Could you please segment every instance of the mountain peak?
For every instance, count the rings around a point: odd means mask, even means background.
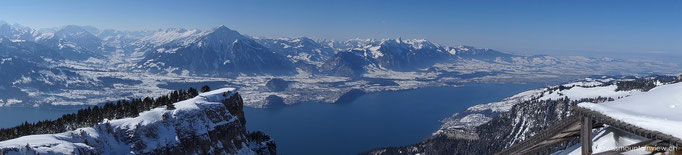
[[[89,29],[89,28],[81,26],[73,25],[67,25],[56,31],[56,35],[57,34],[61,36],[94,36],[92,33],[92,31],[88,31]]]
[[[299,37],[297,38],[291,39],[291,41],[300,43],[301,44],[314,44],[318,42],[310,38],[306,37]]]
[[[222,25],[214,29],[214,31],[233,31],[224,25]]]
[[[227,27],[223,25],[220,26],[212,29],[213,30],[207,31],[206,30],[206,34],[212,34],[227,35],[231,36],[237,34],[235,35],[240,36],[242,35],[238,32],[234,30],[232,30]]]
[[[168,28],[164,30],[162,29],[158,31],[169,32],[177,32],[182,33],[188,31],[187,29],[183,28]]]
[[[68,25],[63,27],[59,30],[64,31],[71,31],[69,32],[78,31],[86,31],[85,28],[84,28],[80,26],[74,25]]]
[[[205,37],[217,39],[226,39],[228,43],[229,42],[233,42],[234,40],[239,38],[242,39],[249,38],[245,36],[234,30],[232,30],[223,25],[220,26],[215,28],[209,31],[206,31],[203,36]]]

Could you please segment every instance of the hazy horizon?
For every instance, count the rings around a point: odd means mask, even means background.
[[[556,2],[528,1],[514,2],[498,1],[484,2],[462,1],[433,1],[429,2],[409,1],[353,1],[331,2],[305,1],[203,1],[199,2],[177,1],[119,1],[113,2],[73,0],[69,1],[30,1],[8,2],[0,8],[0,19],[9,23],[15,23],[36,29],[58,27],[68,25],[92,26],[101,29],[132,30],[155,30],[169,28],[208,29],[223,25],[250,36],[271,38],[284,37],[306,37],[335,40],[345,40],[353,38],[395,38],[426,39],[446,46],[466,45],[515,53],[565,55],[569,53],[584,55],[612,56],[635,55],[680,55],[682,51],[681,39],[682,16],[682,2],[671,1],[643,4],[630,1],[600,1]]]

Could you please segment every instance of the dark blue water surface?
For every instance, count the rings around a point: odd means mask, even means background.
[[[318,103],[302,103],[284,107],[267,109],[244,108],[248,130],[262,130],[276,140],[278,152],[285,154],[356,154],[376,147],[399,146],[412,144],[424,139],[441,125],[440,120],[473,105],[497,101],[525,90],[532,89],[541,86],[537,84],[467,84],[461,87],[440,87],[422,88],[413,90],[381,92],[365,94],[349,102],[340,104]],[[70,106],[48,106],[39,108],[29,107],[0,107],[0,129],[18,125],[25,121],[32,122],[48,119],[55,119],[64,114],[75,112],[82,107]]]
[[[349,103],[339,104],[315,103],[303,103],[280,108],[266,109],[245,108],[245,112],[248,130],[262,130],[275,139],[278,151],[284,154],[356,154],[373,148],[414,144],[427,137],[441,125],[440,120],[473,105],[497,101],[523,91],[541,86],[536,84],[468,84],[462,87],[439,87],[423,88],[412,90],[371,93],[362,96]]]
[[[82,108],[86,108],[86,106],[51,106],[49,107],[0,107],[0,128],[6,128],[13,127],[19,125],[24,122],[28,122],[33,123],[38,121],[47,120],[53,120],[58,118],[65,114],[73,113],[77,111]]]

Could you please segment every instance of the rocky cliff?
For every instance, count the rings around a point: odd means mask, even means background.
[[[0,154],[11,154],[15,153],[26,154],[150,154],[276,154],[276,146],[273,139],[261,132],[247,132],[245,126],[246,121],[244,116],[242,99],[233,88],[224,88],[200,94],[193,98],[175,103],[170,106],[157,107],[139,114],[139,116],[105,121],[93,126],[55,134],[31,135],[0,142]]]

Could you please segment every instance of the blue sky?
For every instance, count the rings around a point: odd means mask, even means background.
[[[423,38],[447,45],[469,45],[520,53],[540,53],[555,54],[580,53],[602,55],[625,54],[661,54],[682,53],[682,1],[626,1],[622,0],[584,1],[404,1],[397,0],[385,1],[312,1],[302,0],[286,1],[282,0],[272,1],[177,1],[173,0],[161,1],[120,0],[116,1],[78,1],[74,0],[48,1],[23,0],[21,1],[2,1],[0,7],[0,20],[36,28],[57,27],[71,24],[128,30],[144,30],[173,27],[197,28],[204,29],[224,25],[248,35],[265,37],[304,36],[341,40],[352,38]]]

